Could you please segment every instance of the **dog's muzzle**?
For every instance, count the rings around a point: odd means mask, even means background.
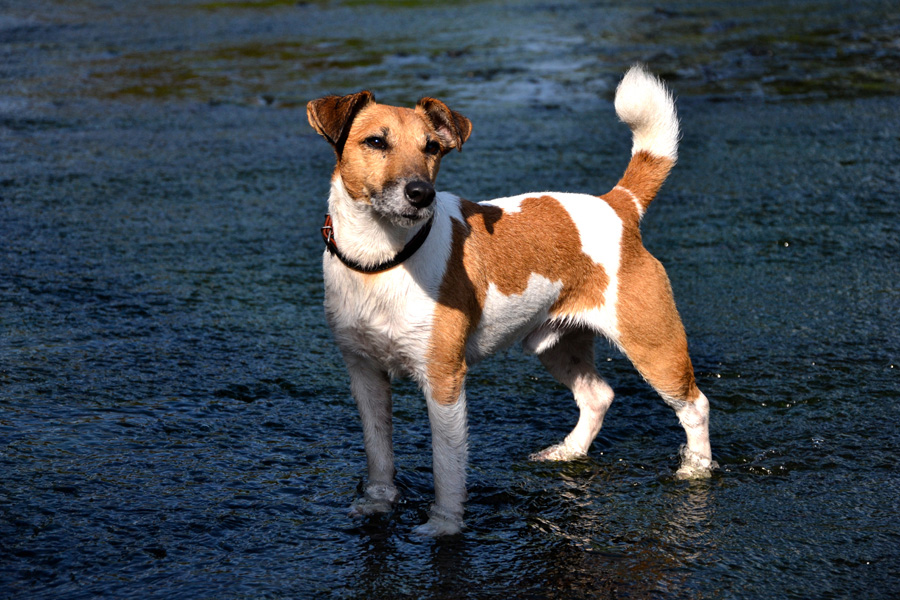
[[[430,183],[419,180],[408,182],[405,188],[405,196],[409,203],[418,209],[422,209],[431,205],[435,198],[435,189]]]

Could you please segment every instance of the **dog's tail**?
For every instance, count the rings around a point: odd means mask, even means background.
[[[615,110],[620,119],[630,127],[633,135],[632,158],[616,189],[628,193],[637,206],[639,215],[642,216],[656,195],[677,160],[677,148],[680,135],[678,120],[672,95],[658,78],[650,74],[640,65],[635,65],[626,74],[617,89],[615,97]]]

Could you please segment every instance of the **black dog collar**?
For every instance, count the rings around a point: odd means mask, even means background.
[[[434,214],[396,256],[389,260],[372,266],[365,266],[343,255],[338,248],[334,234],[331,216],[327,213],[324,225],[321,229],[327,250],[349,268],[358,272],[369,274],[380,273],[391,269],[399,265],[408,259],[422,246],[429,234],[434,220]]]

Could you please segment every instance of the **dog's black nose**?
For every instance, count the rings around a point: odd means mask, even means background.
[[[430,205],[433,201],[435,197],[435,189],[431,184],[423,181],[412,181],[406,185],[405,190],[406,197],[411,204],[417,208],[424,208]]]

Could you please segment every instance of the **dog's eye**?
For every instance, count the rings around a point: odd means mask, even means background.
[[[365,143],[370,147],[374,149],[381,150],[386,150],[388,147],[388,145],[384,138],[377,136],[372,136],[365,139]]]
[[[429,140],[426,144],[424,150],[426,154],[433,155],[440,153],[441,147],[439,143],[433,140]]]

